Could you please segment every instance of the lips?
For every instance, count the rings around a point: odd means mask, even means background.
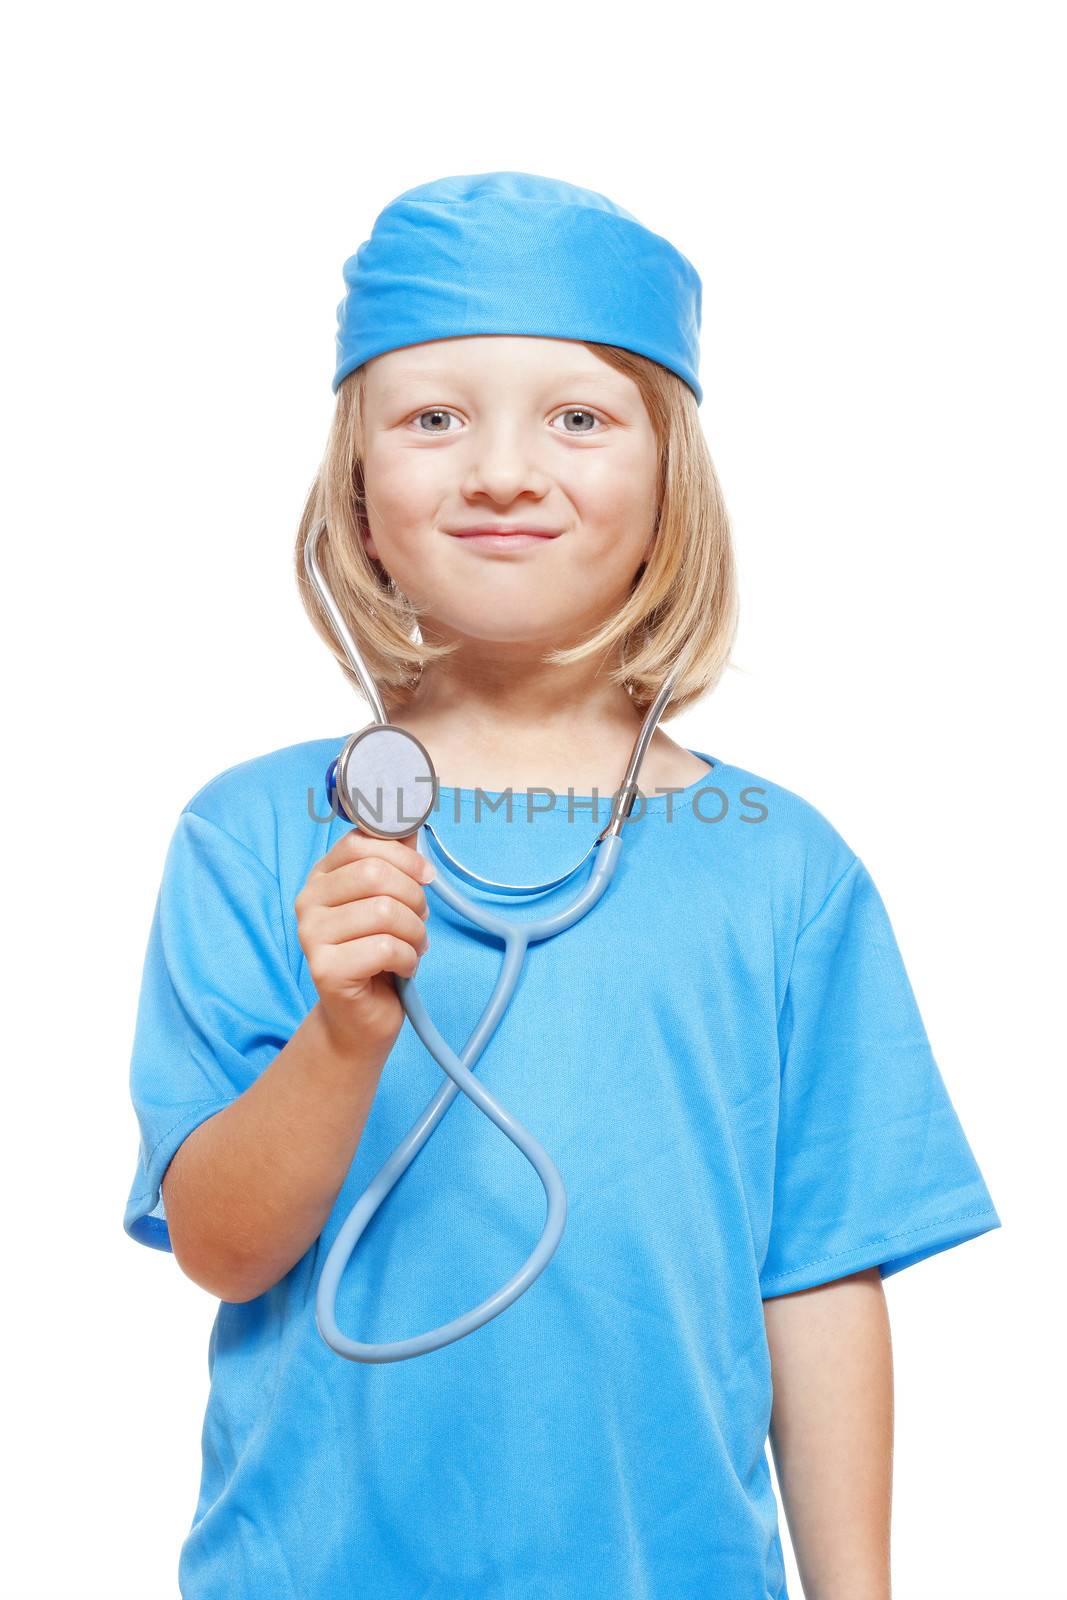
[[[486,523],[485,528],[454,528],[451,532],[455,539],[558,539],[558,528],[510,528],[502,523]]]
[[[452,536],[465,544],[472,553],[517,555],[521,552],[544,548],[559,536],[560,530],[534,529],[518,525],[486,525],[481,528],[455,530]]]

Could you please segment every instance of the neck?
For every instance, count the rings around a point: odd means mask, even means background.
[[[567,667],[545,667],[541,662],[502,657],[498,651],[480,659],[465,650],[462,660],[455,656],[427,668],[412,700],[402,707],[387,707],[391,719],[420,739],[429,752],[442,783],[457,787],[525,790],[543,785],[564,793],[571,786],[577,793],[616,785],[620,781],[642,721],[625,689],[609,681],[600,662],[586,661]]]

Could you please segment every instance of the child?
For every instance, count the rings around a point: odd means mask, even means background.
[[[888,1600],[889,1387],[882,1278],[1001,1224],[935,1063],[882,900],[863,863],[820,812],[788,789],[668,738],[661,726],[648,745],[615,879],[587,917],[530,950],[514,997],[474,1070],[557,1162],[570,1201],[563,1240],[537,1281],[497,1318],[426,1356],[374,1364],[339,1359],[315,1327],[315,1293],[325,1256],[360,1195],[442,1085],[443,1073],[404,1019],[393,976],[413,977],[431,1018],[457,1053],[471,1036],[500,974],[501,943],[458,917],[427,886],[416,838],[378,840],[326,809],[323,776],[350,729],[235,765],[198,790],[177,820],[150,934],[130,1077],[142,1144],[124,1226],[133,1239],[174,1252],[185,1273],[221,1299],[211,1337],[201,1490],[178,1570],[184,1600],[681,1600],[784,1600],[787,1589],[766,1445],[769,1435],[804,1583],[823,1600]],[[667,717],[715,686],[737,626],[729,525],[696,411],[701,282],[685,257],[601,194],[511,171],[444,179],[401,194],[344,269],[332,435],[301,520],[296,563],[304,604],[340,662],[341,652],[303,574],[303,544],[324,517],[321,564],[395,723],[421,739],[441,777],[433,833],[470,872],[509,885],[564,880],[532,904],[459,882],[462,892],[511,918],[546,915],[574,898],[574,868],[605,823],[645,712],[672,668],[684,664]],[[512,1142],[461,1093],[362,1236],[337,1292],[336,1322],[350,1338],[387,1343],[440,1326],[500,1288],[528,1257],[544,1226],[544,1194]],[[813,1349],[833,1365],[832,1399],[810,1381]],[[471,537],[486,526],[540,531],[537,539]]]

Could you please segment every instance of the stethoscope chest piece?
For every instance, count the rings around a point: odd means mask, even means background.
[[[435,807],[438,780],[429,753],[414,735],[391,724],[373,722],[351,736],[327,772],[326,783],[330,807],[369,834],[386,839],[403,839],[420,828]]]

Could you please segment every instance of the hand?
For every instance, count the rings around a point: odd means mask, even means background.
[[[384,840],[353,828],[313,867],[294,903],[298,921],[298,937],[317,991],[324,1020],[339,1045],[371,1039],[390,1050],[406,1015],[389,973],[412,977],[429,943],[425,923],[430,911],[421,884],[435,876],[435,869],[420,856],[414,844],[417,832],[401,840]]]

